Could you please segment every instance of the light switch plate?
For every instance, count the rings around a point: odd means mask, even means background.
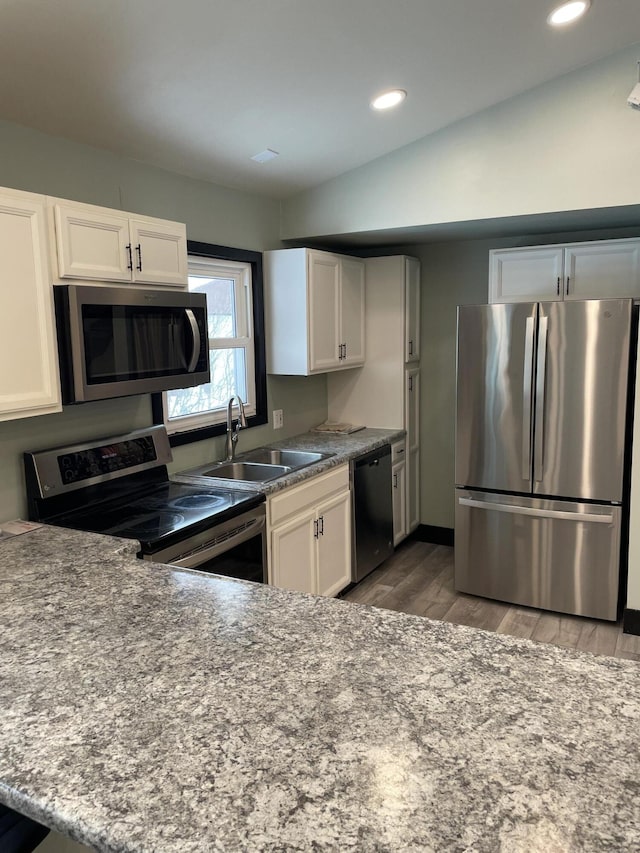
[[[277,410],[273,410],[273,428],[276,429],[282,428],[284,423],[283,418],[283,412],[282,408]]]

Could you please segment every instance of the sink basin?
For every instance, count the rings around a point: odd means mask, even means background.
[[[290,468],[299,468],[309,465],[326,458],[328,454],[316,452],[301,451],[281,449],[273,449],[264,447],[243,454],[242,458],[248,462],[266,465],[271,465],[286,466]]]
[[[188,476],[217,478],[249,483],[264,483],[288,473],[306,467],[335,454],[309,451],[303,451],[262,447],[244,453],[233,461],[224,461],[214,464],[210,463],[181,473]]]
[[[222,463],[208,470],[200,472],[198,476],[204,476],[238,480],[249,482],[265,482],[289,472],[292,469],[288,466],[280,464],[259,464],[251,462],[238,461]]]

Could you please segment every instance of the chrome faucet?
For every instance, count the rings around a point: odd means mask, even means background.
[[[247,425],[243,402],[239,395],[231,396],[228,404],[227,417],[226,448],[226,461],[233,461],[236,447],[239,435],[239,429],[248,427]],[[234,431],[232,423],[232,411],[234,400],[237,400],[239,413],[238,419]]]

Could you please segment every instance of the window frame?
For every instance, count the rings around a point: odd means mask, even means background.
[[[201,242],[187,240],[187,252],[190,257],[245,263],[249,265],[251,269],[255,389],[255,414],[247,416],[247,428],[262,425],[268,423],[267,408],[265,337],[262,253]],[[171,448],[226,434],[226,421],[179,431],[168,436]],[[151,394],[153,424],[165,424],[162,393]]]

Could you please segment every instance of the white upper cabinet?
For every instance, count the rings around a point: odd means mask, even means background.
[[[624,239],[490,251],[489,276],[489,302],[518,302],[627,297],[640,298],[640,239]]]
[[[340,268],[339,261],[335,256],[316,253],[310,253],[308,261],[308,311],[307,326],[309,338],[309,372],[321,372],[335,368],[339,362],[338,354],[341,343],[340,336]]]
[[[418,260],[407,256],[404,261],[405,265],[405,362],[419,361],[420,357],[420,264]]]
[[[187,287],[187,253],[186,228],[183,224],[143,217],[93,206],[49,199],[53,212],[59,280],[74,279],[93,281],[146,283],[178,287]]]
[[[570,245],[564,251],[564,300],[614,297],[640,297],[640,239],[635,240],[614,240]]]
[[[365,266],[363,261],[346,257],[341,259],[340,300],[340,341],[342,345],[342,367],[348,367],[363,365],[365,358]]]
[[[334,371],[363,365],[365,356],[364,308],[365,300],[365,266],[362,260],[327,252],[301,248],[270,251],[264,254],[268,371],[275,374],[307,375]]]
[[[0,196],[0,329],[0,421],[61,411],[61,402],[47,234],[46,201],[43,196],[2,189]]]
[[[188,283],[186,226],[180,223],[135,218],[130,221],[130,232],[133,257],[133,280],[140,283],[167,284],[186,287]]]

